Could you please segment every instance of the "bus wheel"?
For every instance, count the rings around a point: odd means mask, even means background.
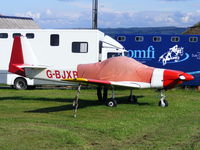
[[[23,90],[27,89],[28,85],[27,87],[27,83],[25,79],[23,78],[17,78],[16,80],[15,78],[14,84],[14,88],[18,90]]]

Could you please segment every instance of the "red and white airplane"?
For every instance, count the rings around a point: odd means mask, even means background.
[[[78,108],[78,97],[80,92],[80,88],[82,84],[92,84],[105,87],[104,94],[104,98],[107,105],[112,107],[118,105],[114,97],[114,87],[119,86],[126,87],[131,89],[136,88],[154,88],[161,89],[161,98],[159,104],[160,106],[164,107],[168,105],[164,95],[163,91],[173,88],[178,85],[186,81],[189,81],[195,79],[192,75],[179,71],[163,69],[156,68],[150,67],[140,63],[133,59],[123,56],[110,58],[104,61],[91,64],[77,64],[77,68],[68,69],[64,67],[63,69],[55,68],[46,66],[39,63],[33,51],[26,38],[21,36],[22,37],[15,37],[14,39],[11,58],[9,68],[9,72],[33,79],[51,80],[61,82],[74,82],[79,84],[77,97],[73,104]],[[108,86],[112,87],[113,94],[111,99],[107,99],[107,94],[106,87],[110,87]],[[97,94],[99,99],[102,99],[101,88],[98,88]],[[136,99],[132,94],[132,89],[130,97],[135,103]]]

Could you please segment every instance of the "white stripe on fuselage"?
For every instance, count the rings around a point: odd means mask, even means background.
[[[156,88],[162,88],[163,87],[163,83],[164,71],[166,69],[163,69],[155,68],[152,75],[151,83],[151,87]]]

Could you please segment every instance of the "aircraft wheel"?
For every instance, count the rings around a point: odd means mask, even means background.
[[[27,87],[27,83],[25,79],[23,78],[17,78],[16,80],[15,78],[14,84],[14,88],[18,90],[23,90],[27,89],[28,85]]]
[[[116,107],[117,105],[117,101],[113,99],[107,101],[107,106],[110,107]]]
[[[168,105],[168,101],[167,100],[163,100],[163,103],[160,99],[159,104],[159,106],[163,107],[167,107]]]

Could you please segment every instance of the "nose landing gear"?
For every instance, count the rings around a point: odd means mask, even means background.
[[[166,98],[165,93],[165,91],[163,90],[159,91],[162,92],[160,94],[161,98],[159,102],[159,106],[163,107],[167,107],[168,105],[168,101],[164,98]]]

